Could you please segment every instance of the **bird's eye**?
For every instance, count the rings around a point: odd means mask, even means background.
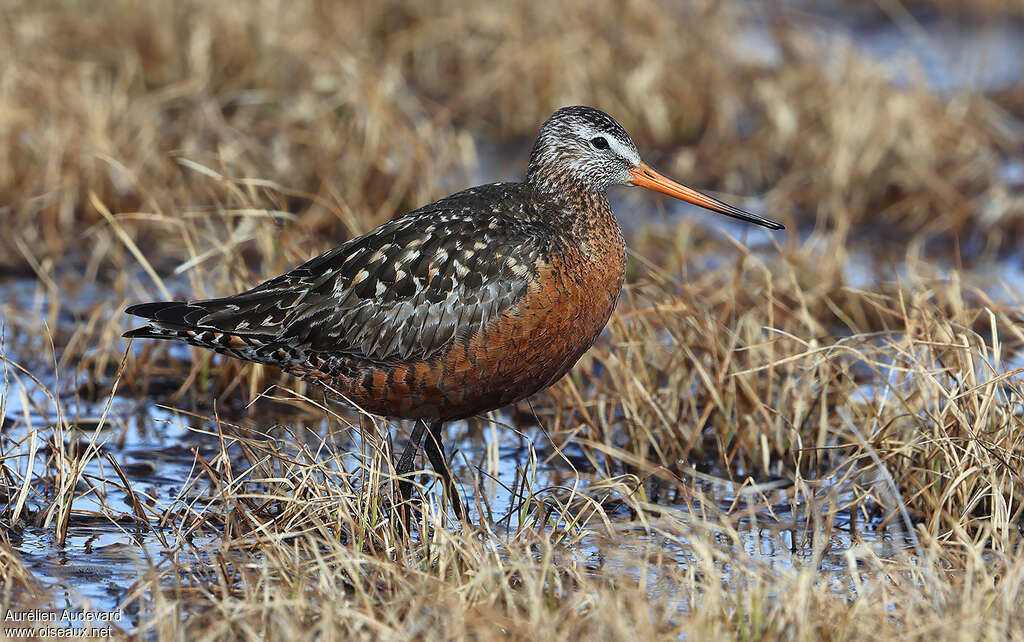
[[[591,139],[590,143],[594,148],[602,150],[609,148],[609,144],[605,137],[598,136]]]

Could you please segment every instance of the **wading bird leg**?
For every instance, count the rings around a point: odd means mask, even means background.
[[[406,518],[408,519],[408,508],[407,504],[411,497],[413,485],[412,481],[409,477],[414,465],[414,460],[415,454],[418,449],[423,438],[424,430],[426,425],[424,421],[417,421],[413,429],[408,443],[396,466],[396,474],[398,477],[399,488],[402,501],[406,506]]]
[[[466,519],[461,499],[452,480],[451,474],[444,455],[442,439],[443,422],[437,421],[431,424],[429,433],[424,443],[424,448],[433,468],[442,478],[444,493],[448,498],[457,517],[461,520]]]

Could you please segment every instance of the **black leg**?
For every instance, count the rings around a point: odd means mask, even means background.
[[[461,520],[466,519],[462,503],[457,490],[453,484],[450,472],[444,455],[442,439],[443,421],[431,422],[429,433],[425,441],[424,447],[428,458],[433,468],[442,478],[444,493],[448,498],[457,517]]]
[[[417,421],[410,436],[409,441],[403,453],[396,466],[396,473],[399,478],[398,482],[400,492],[403,502],[407,504],[411,497],[413,485],[408,475],[412,470],[414,463],[415,452],[419,449],[423,436],[425,426],[425,422],[421,421]]]
[[[412,432],[408,443],[396,466],[396,472],[400,477],[412,471],[415,452],[420,446],[423,436],[425,425],[424,421],[417,421]]]

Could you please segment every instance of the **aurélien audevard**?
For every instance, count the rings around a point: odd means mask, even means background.
[[[110,611],[100,610],[88,610],[68,609],[56,610],[34,609],[19,610],[7,608],[4,618],[4,622],[48,622],[52,623],[63,622],[120,622],[124,616],[121,608]]]

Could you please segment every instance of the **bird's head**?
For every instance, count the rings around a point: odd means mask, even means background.
[[[573,106],[560,108],[542,125],[532,151],[526,180],[539,185],[558,186],[565,183],[584,186],[598,192],[604,192],[609,186],[620,184],[641,186],[734,218],[776,230],[785,228],[782,224],[738,209],[680,184],[660,174],[644,162],[630,136],[616,120],[600,110],[583,106]]]

